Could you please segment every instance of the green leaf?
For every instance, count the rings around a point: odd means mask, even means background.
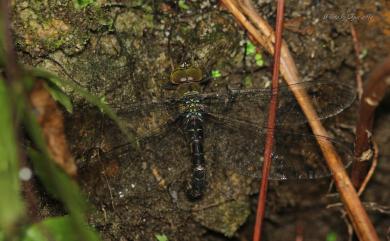
[[[336,241],[337,239],[337,234],[334,232],[330,232],[327,234],[326,241]]]
[[[76,183],[68,178],[69,177],[56,167],[48,157],[30,148],[27,153],[33,162],[37,174],[46,188],[58,198],[64,205],[70,214],[69,218],[70,218],[73,230],[78,239],[76,240],[95,241],[100,240],[98,236],[89,228],[85,220],[86,204],[84,198],[81,194]]]
[[[162,234],[163,235],[157,234],[155,236],[157,240],[158,241],[168,241],[168,239],[166,235]]]
[[[262,55],[263,54],[257,53],[256,53],[255,57],[256,65],[260,67],[264,66],[264,61]]]
[[[186,4],[185,0],[179,0],[179,3],[178,4],[180,9],[184,10],[188,10],[189,8],[190,7]]]
[[[214,78],[218,78],[222,76],[220,71],[218,70],[212,70],[211,72],[211,76]]]
[[[87,225],[85,221],[85,215],[87,207],[85,200],[80,191],[76,183],[72,180],[61,170],[57,166],[51,158],[48,152],[44,138],[40,128],[32,112],[27,110],[25,114],[24,124],[30,137],[39,151],[39,152],[31,148],[27,150],[28,155],[32,161],[35,172],[42,181],[43,184],[48,190],[52,194],[61,201],[69,212],[74,227],[77,232],[75,232],[79,238],[79,240],[92,241],[100,240],[87,229],[86,230]]]
[[[113,110],[104,102],[104,98],[100,98],[90,93],[86,90],[74,82],[63,79],[59,79],[58,77],[53,74],[41,69],[36,68],[31,70],[31,74],[36,77],[42,78],[50,81],[54,84],[60,87],[65,88],[67,87],[71,89],[81,96],[87,101],[91,104],[98,107],[102,112],[106,114],[115,122],[122,132],[126,135],[127,139],[132,145],[135,150],[138,150],[139,144],[135,134],[127,129],[119,118]]]
[[[21,241],[53,241],[51,240],[60,241],[78,241],[81,239],[78,235],[78,230],[74,227],[72,219],[70,216],[65,216],[61,217],[53,217],[47,218],[41,222],[36,224],[31,225],[27,230],[25,235]],[[83,227],[86,231],[91,233],[91,236],[96,236],[97,240],[98,238],[96,233],[88,227]]]
[[[248,41],[246,43],[246,48],[245,50],[247,55],[252,55],[256,53],[256,48],[254,44],[252,42]]]
[[[103,96],[100,98],[100,102],[106,104],[108,104],[105,96]],[[99,110],[104,113],[104,110],[102,109]]]
[[[86,204],[82,195],[75,181],[71,180],[63,171],[59,169],[51,158],[46,154],[41,153],[33,149],[29,148],[28,153],[29,158],[32,160],[35,172],[38,176],[46,188],[52,195],[65,203],[69,210],[73,210],[76,212],[84,213],[86,210]],[[29,132],[31,132],[30,129],[32,127],[29,127]]]
[[[65,107],[65,108],[69,113],[73,113],[73,106],[70,98],[56,85],[52,84],[54,82],[49,82],[45,84],[45,85],[47,89],[53,98],[55,100]]]
[[[0,189],[0,229],[5,230],[6,233],[14,226],[21,216],[23,214],[24,208],[20,194],[20,183],[18,175],[19,158],[18,155],[18,146],[16,142],[14,112],[16,112],[15,108],[11,109],[11,97],[8,93],[12,92],[6,86],[4,80],[0,77],[0,108],[1,112],[0,117]]]

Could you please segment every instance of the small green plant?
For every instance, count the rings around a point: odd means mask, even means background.
[[[68,112],[73,112],[73,106],[70,99],[62,89],[70,89],[87,100],[87,101],[101,109],[108,117],[113,118],[128,137],[136,143],[134,136],[126,130],[113,110],[101,99],[71,81],[64,80],[46,71],[35,68],[26,68],[16,64],[16,60],[6,58],[5,29],[0,17],[0,108],[2,112],[0,118],[0,197],[0,241],[9,240],[34,241],[58,240],[75,241],[79,240],[92,241],[99,241],[100,239],[96,231],[89,227],[86,221],[86,214],[89,208],[85,198],[76,182],[70,178],[56,165],[49,152],[42,129],[36,118],[36,112],[29,107],[27,93],[34,85],[35,80],[45,80],[46,89],[51,93],[52,97],[65,107]],[[69,215],[47,218],[37,223],[23,223],[27,214],[24,201],[21,195],[19,173],[20,159],[25,155],[20,155],[21,149],[15,126],[23,125],[23,131],[30,138],[31,146],[25,147],[24,150],[32,164],[34,172],[49,193],[61,202]],[[21,75],[8,76],[8,81],[2,73],[5,69],[12,65]],[[80,3],[89,4],[95,1],[78,1]],[[14,228],[19,226],[23,224],[22,228]]]
[[[334,232],[329,232],[326,237],[326,241],[336,241],[337,239],[337,234]]]
[[[260,67],[264,66],[264,61],[263,57],[261,53],[256,53],[255,57],[256,65]]]
[[[168,241],[168,239],[166,235],[165,234],[161,234],[160,236],[160,234],[156,234],[155,236],[157,240],[158,241]]]
[[[261,53],[258,53],[256,47],[252,42],[248,41],[247,40],[245,48],[245,52],[247,56],[251,56],[252,59],[254,55],[254,59],[257,66],[262,67],[264,66],[265,62]]]
[[[180,9],[184,10],[188,10],[189,8],[189,7],[186,2],[185,0],[179,0],[179,3],[178,4]]]
[[[247,41],[246,45],[246,49],[245,50],[247,55],[252,55],[256,53],[256,48],[254,44],[252,43],[253,42]]]
[[[32,225],[27,229],[23,238],[22,237],[22,241],[48,241],[52,240],[59,241],[77,241],[80,239],[75,231],[74,233],[72,219],[68,215],[60,217],[51,217],[47,218],[40,222]]]
[[[222,76],[220,71],[218,70],[212,70],[211,72],[211,76],[214,78],[218,78]]]
[[[60,90],[63,89],[68,88],[70,89],[82,97],[88,102],[92,105],[97,107],[117,124],[120,129],[126,136],[128,140],[132,145],[136,149],[138,149],[138,143],[135,134],[127,130],[124,126],[115,112],[110,106],[106,104],[106,101],[104,97],[99,97],[94,95],[75,83],[74,82],[59,78],[55,75],[51,73],[41,69],[36,68],[31,70],[30,70],[29,74],[35,78],[47,80],[51,85],[57,86]],[[68,101],[65,99],[59,102],[67,109],[71,107],[66,107]]]
[[[250,88],[254,85],[253,84],[251,76],[247,76],[244,78],[243,84],[246,88]]]

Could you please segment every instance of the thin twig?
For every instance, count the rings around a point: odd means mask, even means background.
[[[257,241],[261,240],[261,235],[264,218],[265,209],[268,183],[268,178],[271,165],[272,157],[272,152],[274,140],[274,135],[276,119],[277,108],[278,98],[277,100],[279,85],[279,72],[280,62],[281,46],[283,26],[284,8],[284,0],[279,0],[277,6],[276,29],[276,36],[275,47],[274,62],[272,84],[272,94],[271,99],[269,105],[268,120],[267,125],[268,125],[264,154],[264,158],[262,170],[262,177],[259,194],[257,209],[256,219],[254,228],[253,241]]]
[[[378,65],[372,72],[366,86],[365,86],[359,109],[359,119],[356,126],[355,155],[356,160],[351,171],[351,179],[353,184],[357,189],[360,187],[368,172],[370,167],[370,161],[372,160],[373,154],[371,148],[371,141],[375,110],[383,98],[390,86],[390,57],[387,57],[382,64]]]
[[[10,20],[10,4],[8,0],[1,0],[0,5],[0,23],[3,23],[0,27],[0,35],[3,35],[3,44],[0,48],[4,47],[4,52],[5,58],[4,65],[6,77],[5,81],[10,92],[9,96],[11,100],[10,102],[13,122],[13,131],[16,137],[16,143],[20,143],[21,135],[20,136],[19,120],[16,116],[17,107],[15,99],[24,91],[16,86],[21,86],[21,70],[18,65],[14,48],[12,34],[10,28],[11,25]],[[31,180],[24,182],[22,186],[25,199],[27,202],[29,216],[31,220],[36,221],[39,219],[38,210],[38,200],[35,194],[33,185]],[[17,165],[31,169],[27,163],[26,157],[19,146],[17,146],[17,152],[19,163]]]
[[[361,203],[369,210],[371,211],[375,211],[386,215],[390,215],[390,206],[387,206],[379,204],[375,202],[365,202]],[[342,208],[343,204],[341,203],[334,203],[326,206],[327,209],[336,208]]]
[[[317,141],[332,173],[342,201],[351,220],[354,225],[357,234],[360,240],[367,240],[374,241],[379,239],[371,222],[359,199],[359,198],[346,172],[340,157],[330,141],[318,138]],[[221,0],[229,10],[236,18],[248,31],[258,43],[265,48],[268,52],[273,53],[272,41],[274,37],[272,29],[264,19],[256,13],[249,0],[241,0],[240,5],[242,12],[238,8],[237,0]],[[315,136],[329,136],[327,132],[320,122],[315,110],[306,91],[302,88],[293,88],[292,90],[301,108],[305,114]],[[299,83],[300,79],[296,66],[286,44],[283,42],[281,54],[281,72],[287,84],[291,85]],[[244,13],[250,18],[248,19],[244,14]]]
[[[1,21],[3,22],[3,26],[1,26],[3,29],[4,38],[5,62],[5,72],[7,77],[6,80],[9,85],[10,83],[15,81],[16,82],[20,80],[20,70],[17,63],[16,58],[16,53],[14,50],[12,34],[10,28],[11,24],[10,23],[10,10],[9,1],[7,0],[1,0],[1,11],[0,16],[3,15]]]
[[[347,216],[345,211],[342,208],[340,212],[342,213],[342,218],[347,227],[348,237],[348,241],[353,241],[354,236],[353,231],[354,230],[353,226],[349,220]]]
[[[355,65],[356,71],[355,69],[356,75],[356,87],[359,99],[360,100],[362,96],[363,92],[363,82],[362,77],[361,58],[361,49],[359,40],[358,35],[355,28],[353,24],[351,22],[351,33],[355,51]]]
[[[371,179],[376,169],[378,161],[379,151],[378,145],[373,141],[372,140],[373,145],[373,149],[374,155],[371,166],[368,172],[359,189],[358,193],[359,197],[364,191],[367,185]]]
[[[305,240],[303,238],[304,228],[302,223],[298,220],[296,223],[296,230],[295,241],[301,241]]]

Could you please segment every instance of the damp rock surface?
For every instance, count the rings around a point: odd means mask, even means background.
[[[201,69],[204,76],[208,77],[217,69],[223,77],[214,79],[201,90],[207,93],[229,88],[262,88],[270,86],[272,59],[264,50],[258,49],[259,56],[245,54],[249,38],[232,16],[216,1],[142,1],[89,1],[81,5],[71,1],[35,1],[15,0],[13,7],[13,28],[17,50],[22,62],[54,72],[62,78],[75,82],[111,105],[117,110],[125,111],[140,105],[182,95],[187,89],[170,90],[165,88],[171,77],[171,72],[185,62]],[[114,123],[70,90],[65,90],[74,99],[75,113],[67,116],[68,138],[79,167],[80,183],[96,211],[90,217],[90,223],[99,230],[104,240],[155,240],[155,234],[164,234],[171,240],[233,240],[251,236],[257,197],[258,179],[220,168],[218,163],[210,160],[224,160],[235,154],[236,132],[232,131],[229,140],[223,139],[222,131],[210,131],[205,145],[209,181],[204,200],[189,203],[182,192],[191,173],[191,158],[187,141],[179,130],[164,133],[164,124],[172,118],[168,114],[150,115],[145,118],[130,115],[123,119],[126,126],[141,137],[147,135],[154,137],[139,151],[123,145],[127,141]],[[389,12],[389,6],[383,1],[366,1],[358,5],[353,1],[287,1],[284,37],[292,53],[303,80],[324,80],[344,83],[353,87],[355,82],[355,55],[350,34],[351,21],[361,31],[362,46],[368,54],[363,64],[364,78],[372,66],[383,57],[388,49],[388,18],[375,17]],[[330,231],[346,235],[339,213],[334,210],[328,211],[323,207],[330,202],[326,197],[329,179],[311,181],[271,182],[266,216],[265,235],[273,240],[288,240],[295,233],[295,223],[302,224],[309,240],[324,240]],[[357,103],[325,123],[335,137],[351,144],[354,135],[345,126],[355,125]],[[275,5],[273,1],[254,1],[258,10],[273,27],[275,20]],[[386,200],[384,191],[367,193],[370,199]],[[212,145],[229,149],[216,154]],[[50,209],[52,214],[58,213],[55,206]],[[260,57],[263,65],[257,64]],[[379,215],[379,226],[383,226]],[[383,146],[388,145],[385,138]]]

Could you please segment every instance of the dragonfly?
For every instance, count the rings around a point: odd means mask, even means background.
[[[185,65],[172,72],[169,83],[171,89],[187,87],[185,93],[148,102],[125,105],[125,108],[118,109],[117,114],[125,121],[127,126],[138,133],[142,151],[150,154],[146,161],[151,163],[153,174],[160,183],[169,183],[171,195],[175,202],[196,203],[207,198],[205,194],[218,190],[226,196],[232,190],[215,186],[214,179],[229,179],[229,177],[223,177],[222,170],[232,171],[240,175],[255,178],[261,177],[262,156],[266,131],[266,115],[271,93],[271,89],[238,89],[226,88],[213,92],[205,92],[196,87],[205,80],[201,68]],[[327,137],[320,137],[305,133],[293,132],[288,128],[308,121],[290,90],[295,89],[305,89],[317,111],[318,118],[323,119],[336,115],[351,105],[355,98],[355,91],[349,86],[342,83],[316,80],[281,87],[279,91],[279,102],[278,106],[274,149],[272,153],[272,165],[269,176],[270,180],[304,179],[313,179],[331,175],[316,142],[324,140],[333,142],[342,155],[345,166],[349,165],[351,158],[348,146]],[[110,158],[118,158],[129,153],[129,143],[124,143],[107,152]],[[127,188],[118,187],[121,196],[132,191]]]

